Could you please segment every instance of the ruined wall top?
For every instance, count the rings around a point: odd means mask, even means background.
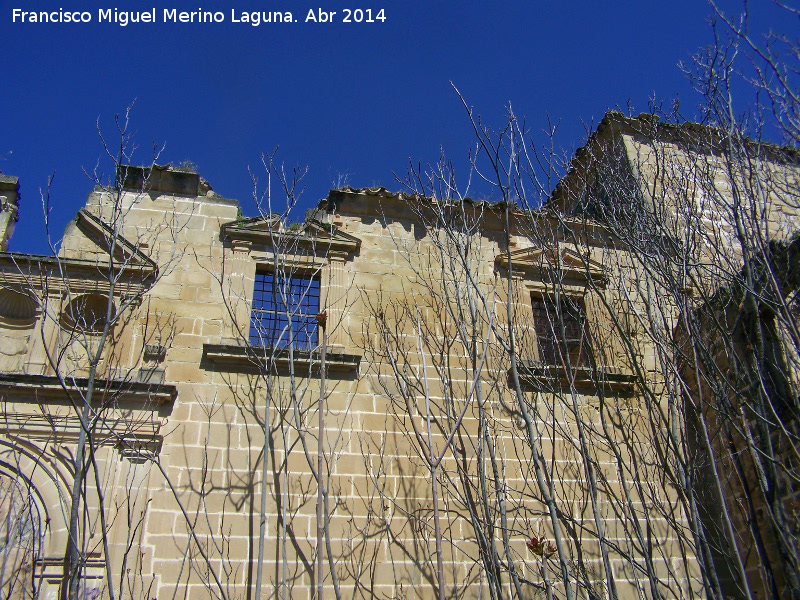
[[[170,165],[154,165],[148,167],[142,166],[120,165],[117,172],[117,181],[121,189],[126,190],[156,192],[196,197],[207,196],[214,197],[219,196],[212,189],[208,182],[201,178],[199,174],[190,170],[175,168]]]

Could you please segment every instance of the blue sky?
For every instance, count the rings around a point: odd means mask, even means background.
[[[681,98],[682,113],[691,118],[698,100],[677,65],[713,39],[707,20],[712,8],[702,0],[586,2],[516,1],[493,3],[442,1],[315,2],[236,0],[230,2],[118,3],[117,11],[156,10],[157,23],[128,24],[98,23],[98,9],[114,6],[89,0],[0,0],[0,44],[2,48],[2,83],[0,87],[0,171],[21,178],[21,218],[11,244],[12,251],[47,253],[39,191],[52,173],[53,230],[56,238],[84,202],[91,185],[81,168],[92,169],[102,153],[95,126],[97,118],[109,139],[114,139],[114,116],[135,100],[131,128],[138,148],[133,162],[150,164],[153,144],[165,145],[159,163],[192,161],[219,194],[241,200],[245,214],[255,214],[248,165],[258,173],[261,153],[279,147],[278,158],[288,167],[308,165],[302,204],[314,205],[342,174],[356,187],[379,185],[400,190],[394,174],[402,175],[411,161],[425,163],[437,160],[440,146],[463,167],[472,141],[471,125],[450,84],[451,80],[485,121],[500,127],[509,102],[535,131],[546,126],[548,117],[560,123],[555,143],[571,152],[584,141],[587,126],[598,122],[608,108],[632,104],[637,111],[647,111],[648,100]],[[14,9],[88,11],[93,21],[81,24],[12,22]],[[252,25],[231,22],[231,11],[292,11],[297,23]],[[163,9],[222,11],[224,23],[162,23]],[[789,26],[797,36],[798,23],[772,23],[768,0],[754,0],[750,12],[758,28]],[[342,24],[344,8],[384,10],[385,22]],[[337,12],[333,23],[304,22],[310,8]],[[733,14],[742,11],[741,2],[723,1],[720,6]]]

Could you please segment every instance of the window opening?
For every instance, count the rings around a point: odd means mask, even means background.
[[[585,333],[586,317],[585,305],[581,299],[561,294],[557,298],[550,296],[532,296],[532,304],[535,330],[537,338],[540,363],[550,366],[566,366],[566,357],[568,354],[572,367],[584,367],[589,366],[588,354],[590,350],[587,337]],[[563,337],[561,327],[562,320],[564,328]]]
[[[307,350],[313,349],[317,344],[317,325],[315,317],[319,313],[320,297],[320,282],[312,276],[286,276],[265,272],[256,272],[250,324],[249,341],[250,345],[278,348],[288,347],[293,336],[294,349]],[[288,328],[291,321],[291,336]]]

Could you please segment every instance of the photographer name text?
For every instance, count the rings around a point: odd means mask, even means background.
[[[164,23],[173,24],[214,24],[227,23],[247,25],[256,27],[265,24],[296,23],[384,23],[386,18],[384,9],[357,8],[345,8],[335,11],[324,10],[320,8],[310,8],[306,13],[296,14],[290,11],[244,11],[233,9],[229,12],[230,20],[222,11],[180,11],[176,9],[152,9],[144,11],[122,11],[115,8],[99,9],[96,14],[88,11],[69,11],[61,9],[57,11],[26,11],[16,8],[12,12],[12,22],[28,24],[74,24],[89,23],[114,24],[124,27],[130,24]]]

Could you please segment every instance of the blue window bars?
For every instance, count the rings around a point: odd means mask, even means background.
[[[292,344],[295,349],[310,350],[317,346],[317,327],[316,317],[319,312],[320,298],[320,285],[318,280],[310,276],[286,276],[265,272],[256,272],[250,323],[249,342],[252,346],[279,348],[285,348]]]

